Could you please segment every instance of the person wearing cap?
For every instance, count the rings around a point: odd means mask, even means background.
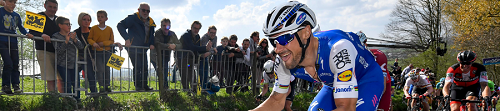
[[[352,111],[356,110],[363,111],[372,111],[376,110],[384,88],[384,78],[380,67],[369,50],[362,46],[358,37],[355,33],[339,30],[317,31],[319,27],[314,12],[306,5],[296,1],[290,1],[282,5],[276,7],[268,13],[264,25],[263,31],[265,36],[267,36],[277,55],[274,65],[276,82],[270,97],[254,110],[281,110],[285,104],[287,94],[291,92],[290,83],[290,76],[294,76],[312,82],[324,84],[323,87],[312,101],[308,109],[313,111],[322,110],[328,111],[335,110],[343,110]]]

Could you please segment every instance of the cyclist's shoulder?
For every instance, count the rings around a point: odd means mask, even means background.
[[[459,70],[458,67],[459,69],[460,65],[459,63],[454,63],[456,64],[451,65],[448,70],[448,72],[452,71]]]
[[[474,62],[474,64],[473,62],[471,66],[479,69],[485,69],[485,66],[481,64],[477,63]]]

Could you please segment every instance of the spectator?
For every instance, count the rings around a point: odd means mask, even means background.
[[[155,45],[158,49],[162,49],[161,53],[157,54],[156,50],[151,50],[150,58],[154,67],[157,68],[156,60],[158,55],[159,56],[163,59],[162,61],[164,62],[158,62],[163,64],[164,80],[165,80],[164,84],[167,89],[168,87],[168,72],[169,66],[168,62],[170,61],[171,56],[171,50],[174,50],[179,48],[181,48],[176,46],[180,46],[180,43],[178,39],[176,34],[173,31],[169,30],[171,27],[171,23],[170,19],[164,18],[161,21],[161,28],[155,31]],[[176,78],[175,74],[173,74],[172,78]]]
[[[17,38],[13,37],[12,38],[5,36],[0,36],[0,52],[1,58],[3,62],[2,79],[2,91],[7,94],[12,94],[11,85],[15,93],[21,93],[22,91],[19,86],[20,81],[19,78],[20,74],[19,69],[19,58],[18,45]],[[28,36],[30,39],[34,35],[27,33],[26,29],[23,26],[23,24],[19,14],[13,11],[16,6],[17,0],[6,0],[4,7],[0,7],[0,15],[4,18],[0,18],[2,23],[0,27],[0,32],[5,33],[16,34],[17,31],[16,28],[23,34]]]
[[[206,85],[208,77],[212,77],[208,75],[209,70],[210,71],[208,67],[210,59],[210,55],[216,54],[217,52],[216,48],[217,38],[216,34],[217,30],[215,26],[211,25],[213,26],[209,26],[208,31],[207,33],[202,36],[201,40],[201,44],[204,45],[208,43],[209,41],[213,44],[210,46],[209,45],[210,49],[209,52],[205,52],[202,57],[200,63],[199,77],[201,77],[200,80],[202,84],[202,89],[206,89]]]
[[[415,67],[411,64],[409,64],[402,72],[401,74],[402,80],[406,80],[406,79],[408,75],[407,74]]]
[[[257,70],[255,76],[256,74],[255,79],[251,79],[256,81],[252,81],[252,82],[257,83],[259,83],[263,76],[261,75],[263,74],[259,72],[262,71],[262,66],[257,66],[259,61],[254,60],[255,57],[260,57],[260,53],[254,53],[257,52],[259,37],[259,32],[255,31],[253,33],[252,31],[250,38],[250,47],[249,45],[250,51],[250,62],[249,66],[254,67],[250,70],[249,68],[250,73],[252,69],[253,70]],[[257,87],[257,91],[260,91],[260,87]],[[256,64],[256,66],[253,66],[253,64]],[[253,62],[257,62],[258,63],[253,63]]]
[[[204,53],[210,50],[212,43],[208,42],[206,46],[202,46],[201,42],[200,41],[200,37],[198,33],[202,26],[200,22],[198,21],[194,21],[191,26],[191,29],[186,31],[181,37],[179,41],[180,41],[182,45],[182,49],[191,51],[194,53],[190,53],[184,52],[177,53],[177,58],[180,63],[177,63],[181,73],[181,82],[184,90],[185,89],[189,89],[189,85],[191,85],[192,91],[196,91],[197,87],[198,86],[194,84],[190,84],[196,82],[191,80],[196,80],[195,76],[193,74],[193,66],[191,66],[195,63],[198,63],[197,58],[200,53]]]
[[[225,69],[227,66],[227,64],[225,64],[227,60],[227,56],[222,53],[226,50],[228,50],[228,47],[227,47],[229,39],[227,37],[223,37],[221,40],[221,45],[217,46],[216,48],[217,52],[215,56],[214,54],[212,65],[213,74],[218,76],[219,78],[219,82],[221,86],[225,86],[224,77],[225,73]]]
[[[110,82],[110,67],[106,65],[112,53],[113,53],[111,49],[111,45],[115,44],[119,46],[119,47],[121,51],[122,47],[120,43],[114,43],[114,36],[112,28],[106,25],[105,23],[108,19],[107,16],[107,12],[103,10],[99,10],[98,12],[97,10],[97,17],[99,24],[92,27],[89,34],[88,39],[89,44],[91,44],[93,48],[92,47],[91,55],[96,58],[95,59],[95,69],[96,67],[95,73],[90,76],[89,74],[89,80],[93,80],[94,87],[96,86],[95,81],[96,77],[100,86],[99,91],[103,93],[108,92],[113,92],[111,91]]]
[[[81,85],[80,84],[79,79],[76,75],[76,69],[75,62],[76,62],[78,58],[76,58],[77,50],[79,49],[83,49],[84,45],[77,39],[76,38],[76,33],[74,32],[70,32],[71,26],[70,20],[64,17],[57,17],[56,22],[60,28],[60,31],[53,34],[52,36],[54,39],[65,40],[65,42],[63,43],[54,43],[53,45],[57,52],[57,69],[61,77],[64,82],[64,87],[65,93],[72,93],[76,92],[77,94],[73,97],[78,101],[80,101],[80,95],[79,91],[76,91],[77,86]],[[77,81],[74,80],[77,79]],[[76,86],[74,85],[77,84]]]
[[[88,13],[84,12],[81,12],[78,17],[78,22],[79,28],[75,29],[76,30],[72,31],[76,33],[76,37],[82,44],[86,45],[88,44],[87,40],[90,32],[91,27],[90,26],[91,21],[91,17]],[[95,74],[92,68],[94,66],[92,62],[92,58],[89,57],[90,53],[89,49],[85,52],[84,49],[79,49],[78,52],[79,61],[84,61],[84,52],[87,53],[87,63],[88,69],[84,72],[88,75],[86,76]],[[95,83],[95,81],[93,85],[91,81],[90,84],[90,88],[91,92],[96,92]],[[84,65],[83,64],[78,66],[77,71],[78,72],[82,71],[84,69]],[[91,87],[94,86],[93,88]]]
[[[53,34],[60,31],[60,29],[56,23],[55,20],[57,18],[56,13],[58,9],[58,2],[55,0],[46,0],[44,4],[44,9],[45,7],[46,11],[38,13],[38,14],[43,15],[47,18],[45,22],[45,26],[43,30],[43,33],[34,30],[30,30],[29,33],[34,35],[35,36],[40,36],[45,40],[35,40],[35,46],[37,59],[40,67],[41,76],[42,80],[46,80],[47,82],[47,90],[50,92],[55,92],[55,81],[57,78],[58,82],[57,84],[58,86],[59,92],[65,92],[62,88],[62,84],[63,84],[60,77],[58,73],[54,70],[56,65],[55,62],[55,53],[54,55],[55,50],[52,43],[51,43],[50,39]]]
[[[258,58],[257,67],[259,67],[259,69],[262,69],[264,62],[269,61],[267,60],[271,60],[271,58],[273,55],[269,53],[268,48],[269,50],[268,40],[266,38],[262,38],[264,39],[261,39],[258,46],[257,51],[256,51],[258,55],[261,55]],[[263,70],[258,70],[259,72]]]
[[[147,50],[149,49],[144,49],[130,48],[131,45],[136,46],[148,47],[152,50],[154,50],[154,30],[156,26],[152,18],[149,17],[150,7],[148,3],[143,2],[139,4],[138,12],[133,14],[129,15],[118,23],[117,26],[118,31],[125,41],[125,45],[129,56],[133,66],[134,67],[133,72],[136,90],[137,91],[147,91],[152,90],[147,83],[148,74]]]
[[[233,91],[232,88],[234,84],[235,80],[236,66],[235,62],[237,58],[243,58],[243,54],[240,49],[236,42],[238,38],[237,36],[233,34],[233,35],[230,36],[229,46],[225,52],[224,51],[224,55],[227,55],[227,69],[225,70],[226,86],[226,93],[228,94],[232,94]]]
[[[239,86],[235,86],[233,90],[234,92],[238,90],[240,86],[238,85],[244,85],[240,90],[243,92],[248,91],[248,86],[247,86],[244,84],[248,83],[248,79],[250,72],[250,51],[249,47],[250,43],[249,39],[244,39],[242,43],[242,47],[240,47],[241,52],[244,54],[243,57],[244,58],[236,58],[236,77],[237,85]]]

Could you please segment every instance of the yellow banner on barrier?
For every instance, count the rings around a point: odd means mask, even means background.
[[[123,63],[125,59],[125,58],[119,56],[113,53],[110,57],[110,58],[107,63],[107,66],[111,67],[117,70],[120,70]]]
[[[24,25],[25,28],[29,28],[28,29],[37,31],[43,33],[44,28],[46,21],[46,17],[43,15],[38,14],[28,11],[26,11],[26,19]]]

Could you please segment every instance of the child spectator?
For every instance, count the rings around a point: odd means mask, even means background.
[[[224,86],[225,85],[223,81],[225,79],[223,79],[225,74],[224,73],[224,67],[225,65],[223,61],[227,61],[224,59],[223,58],[223,52],[228,49],[227,47],[229,39],[227,38],[229,37],[223,37],[221,40],[221,45],[217,46],[216,48],[217,52],[213,59],[212,65],[213,67],[213,74],[217,75],[219,78],[220,85]]]
[[[19,87],[20,80],[19,79],[20,74],[19,69],[19,60],[18,45],[17,38],[15,37],[0,36],[0,54],[3,61],[2,82],[2,92],[6,94],[13,94],[11,88],[11,84],[15,93],[19,93],[23,91]],[[13,11],[16,6],[17,0],[6,0],[4,3],[4,7],[0,7],[0,14],[2,23],[0,27],[0,32],[5,33],[16,34],[16,28],[18,28],[21,33],[27,35],[30,39],[34,36],[31,34],[27,34],[26,29],[22,26],[22,21],[19,14]]]
[[[90,33],[88,39],[89,44],[93,46],[91,53],[92,56],[95,57],[95,69],[96,67],[95,75],[89,75],[89,81],[95,83],[95,79],[96,79],[96,77],[100,87],[99,90],[102,93],[108,92],[112,92],[109,86],[110,86],[110,67],[106,65],[107,62],[112,54],[110,45],[115,44],[119,46],[121,51],[122,48],[120,43],[114,43],[114,36],[111,27],[108,26],[104,23],[108,20],[106,11],[102,10],[98,10],[100,11],[97,11],[97,17],[99,24],[92,27],[91,26]],[[97,87],[94,83],[94,86],[90,86],[93,87]]]
[[[75,92],[78,94],[74,97],[78,102],[80,99],[79,95],[79,91],[76,91],[76,87],[80,85],[79,79],[76,75],[75,63],[77,60],[77,50],[79,49],[83,49],[84,45],[77,39],[76,38],[76,33],[74,32],[70,32],[71,26],[71,24],[68,18],[63,17],[59,16],[56,20],[56,22],[58,25],[60,29],[60,31],[53,34],[52,36],[53,38],[66,41],[63,43],[58,42],[53,44],[56,52],[57,70],[59,73],[61,77],[64,82],[64,86],[63,86],[65,93],[70,93]],[[77,82],[74,78],[78,78]],[[75,83],[76,81],[76,85],[75,87]]]

